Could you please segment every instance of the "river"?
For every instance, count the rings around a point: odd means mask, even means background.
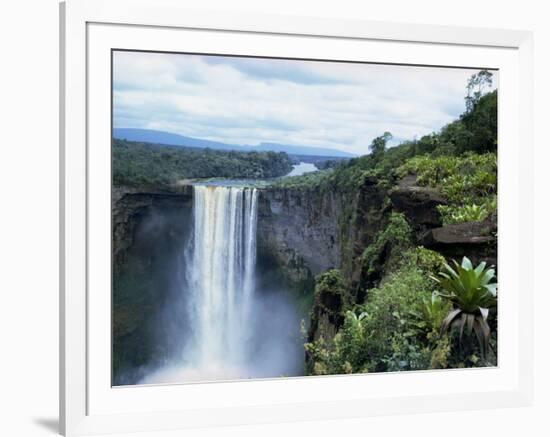
[[[311,163],[301,162],[298,164],[293,166],[293,170],[285,176],[297,176],[302,175],[306,173],[314,172],[318,170],[316,166]]]

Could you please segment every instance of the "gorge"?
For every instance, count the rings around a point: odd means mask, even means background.
[[[297,176],[282,177],[293,169],[292,161],[285,154],[179,150],[163,146],[114,141],[112,208],[112,385],[427,369],[496,366],[498,313],[494,304],[489,316],[491,355],[487,356],[471,337],[465,345],[454,335],[440,335],[441,320],[451,309],[449,301],[433,298],[439,287],[432,278],[454,260],[464,259],[495,276],[497,260],[497,181],[496,124],[485,130],[477,128],[488,119],[496,119],[497,94],[485,94],[469,112],[430,136]],[[387,134],[372,141],[385,145]]]
[[[302,374],[303,351],[300,342],[300,320],[296,306],[282,283],[274,287],[256,279],[256,245],[259,190],[253,187],[209,184],[198,184],[184,187],[179,193],[150,193],[150,204],[142,204],[145,193],[127,193],[119,201],[139,200],[135,210],[124,208],[128,235],[138,236],[137,241],[129,242],[127,250],[118,261],[125,266],[134,255],[143,258],[145,252],[135,253],[142,239],[148,240],[149,253],[156,254],[157,250],[150,250],[150,244],[159,247],[161,253],[178,261],[147,259],[142,272],[135,268],[129,273],[135,277],[148,276],[154,281],[149,290],[155,316],[147,329],[143,329],[143,319],[136,324],[137,336],[146,335],[152,329],[157,332],[146,342],[151,349],[145,354],[150,359],[139,366],[130,366],[115,375],[114,383],[163,383],[298,375]],[[175,247],[168,250],[164,247],[169,239]],[[257,282],[261,282],[262,292],[257,291]],[[143,348],[135,355],[144,357]]]
[[[131,293],[122,300],[124,290],[115,289],[115,309],[120,315],[114,329],[114,348],[125,352],[117,357],[114,384],[150,383],[301,375],[304,371],[304,341],[333,336],[343,322],[341,310],[348,302],[364,302],[368,288],[378,283],[382,270],[368,271],[361,260],[361,254],[373,242],[378,231],[385,227],[390,210],[402,211],[420,235],[440,233],[441,223],[436,214],[438,197],[418,187],[402,185],[388,197],[388,191],[372,178],[366,178],[358,189],[340,192],[275,188],[258,189],[244,186],[184,185],[145,192],[133,189],[118,193],[114,199],[114,268],[122,287],[129,275],[133,277]],[[351,292],[348,296],[314,295],[315,276],[337,267],[351,279]],[[460,241],[426,241],[428,247],[438,246],[448,251],[459,247],[473,258],[490,247],[487,241],[465,240],[462,232]],[[378,254],[381,266],[392,248],[386,247]],[[300,320],[304,322],[306,333],[300,331]],[[148,311],[137,311],[144,306]]]

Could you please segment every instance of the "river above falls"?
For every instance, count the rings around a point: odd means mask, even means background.
[[[306,173],[314,172],[318,170],[316,166],[312,163],[300,162],[300,163],[293,166],[293,170],[284,177],[294,176],[298,176],[302,175]]]

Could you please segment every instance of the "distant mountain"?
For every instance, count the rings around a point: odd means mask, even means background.
[[[209,148],[221,150],[252,151],[268,151],[285,152],[292,155],[303,155],[333,157],[351,158],[356,155],[334,149],[315,147],[288,145],[273,143],[262,143],[257,146],[239,145],[188,137],[168,132],[148,129],[128,128],[113,128],[113,134],[114,138],[131,141],[199,148]]]
[[[159,144],[180,146],[200,148],[209,148],[221,150],[238,150],[247,151],[251,148],[241,146],[189,137],[163,131],[134,128],[113,128],[113,134],[114,138],[130,141],[142,142]]]
[[[357,156],[346,152],[334,149],[316,147],[304,146],[289,145],[274,143],[262,143],[258,146],[256,146],[255,150],[262,151],[280,151],[295,155],[303,155],[326,156],[335,157],[352,158]]]

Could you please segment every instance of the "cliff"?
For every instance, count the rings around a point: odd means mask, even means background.
[[[115,186],[112,191],[112,222],[113,264],[120,265],[130,247],[134,244],[135,232],[136,227],[153,211],[164,209],[174,209],[185,208],[190,209],[192,204],[192,186],[182,184],[171,186],[153,187],[133,188],[122,186]]]
[[[178,292],[173,273],[178,271],[182,252],[185,248],[190,228],[192,205],[192,192],[189,185],[157,188],[148,187],[141,189],[122,187],[114,187],[112,194],[112,241],[113,253],[112,266],[113,288],[112,292],[113,318],[112,334],[113,342],[113,374],[115,383],[134,383],[140,379],[140,369],[154,362],[155,358],[161,360],[166,343],[163,333],[157,332],[157,320]]]
[[[474,261],[485,260],[496,263],[496,216],[483,221],[444,226],[436,208],[447,201],[437,190],[417,186],[414,178],[406,177],[391,189],[373,177],[363,177],[360,184],[345,188],[315,186],[301,189],[268,187],[260,190],[258,201],[257,260],[259,290],[286,290],[294,294],[309,327],[308,340],[334,336],[343,321],[343,312],[348,305],[365,302],[369,288],[376,287],[387,273],[384,268],[393,248],[384,246],[375,253],[377,268],[367,267],[364,257],[366,250],[373,245],[379,232],[386,229],[391,212],[402,213],[414,232],[413,243],[435,250],[448,258],[467,256]],[[113,192],[113,274],[117,279],[113,295],[113,305],[117,315],[113,327],[114,351],[124,351],[124,355],[114,354],[114,369],[138,368],[148,363],[155,356],[162,358],[164,333],[155,333],[155,319],[173,299],[175,287],[172,272],[181,267],[181,254],[190,235],[193,191],[190,185],[182,185],[152,189],[116,188]],[[339,270],[330,277],[345,282],[345,294],[340,295],[329,287],[319,287],[315,294],[315,277],[333,269]]]
[[[360,302],[366,298],[361,280],[363,275],[360,257],[363,251],[373,240],[378,231],[385,226],[387,190],[373,178],[364,178],[361,185],[352,189],[334,190],[324,190],[318,187],[307,189],[270,188],[261,191],[258,214],[258,261],[260,266],[267,265],[267,269],[276,270],[281,273],[279,277],[269,279],[286,282],[287,287],[300,299],[307,302],[304,312],[310,340],[319,336],[332,337],[343,320],[340,313],[349,301]],[[326,293],[319,291],[314,295],[315,282],[314,277],[332,269],[339,269],[350,282],[351,295],[337,296],[327,288]]]
[[[436,206],[446,204],[446,199],[437,190],[418,186],[414,177],[406,177],[390,189],[373,177],[364,177],[361,184],[350,189],[338,190],[323,190],[318,187],[303,189],[289,189],[275,188],[263,190],[260,195],[258,222],[258,259],[281,271],[281,277],[291,288],[299,293],[312,295],[312,305],[308,337],[310,341],[321,336],[332,337],[343,321],[342,312],[346,305],[362,303],[367,299],[368,289],[377,286],[386,274],[385,268],[393,248],[384,246],[374,255],[378,258],[374,263],[378,268],[371,270],[363,258],[366,249],[373,244],[377,234],[386,227],[391,212],[403,213],[414,234],[412,243],[434,250],[449,259],[467,256],[475,262],[483,260],[496,264],[496,216],[483,221],[444,226]],[[318,290],[313,297],[314,277],[330,269],[339,269],[348,285],[346,296],[337,296],[331,291]]]

